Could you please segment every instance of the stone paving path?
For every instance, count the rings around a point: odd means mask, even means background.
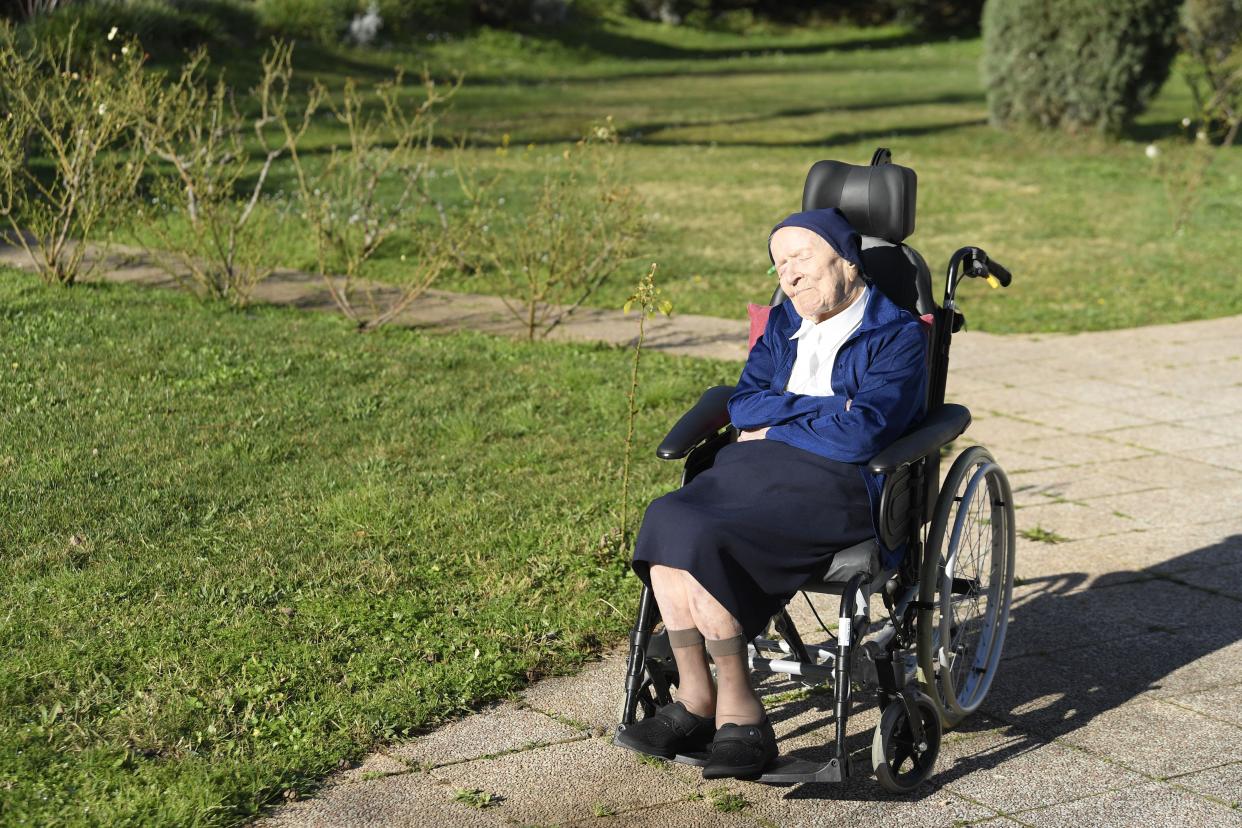
[[[608,826],[920,826],[984,823],[999,825],[1242,826],[1242,389],[1242,317],[1075,335],[999,336],[968,332],[955,339],[948,397],[969,405],[976,419],[957,449],[975,441],[988,446],[1008,472],[1016,494],[1018,530],[1058,541],[1019,540],[1015,598],[1002,668],[981,712],[946,737],[934,777],[915,798],[891,798],[866,776],[842,786],[765,787],[747,783],[705,784],[693,768],[645,761],[608,743],[620,702],[624,654],[614,651],[579,674],[540,681],[513,699],[403,744],[392,745],[328,779],[317,797],[287,805],[257,824],[265,826],[394,825],[481,826],[573,824]],[[818,758],[832,720],[825,696],[780,702],[772,697],[795,686],[776,677],[762,685],[784,752]],[[744,355],[745,323],[679,316],[657,328],[655,345],[671,352],[739,359]],[[495,299],[434,293],[403,322],[510,330]],[[632,335],[632,318],[594,311],[559,335],[625,341]],[[279,274],[258,298],[321,307],[319,287],[296,274]],[[868,769],[873,710],[853,716],[850,746],[860,772]],[[162,276],[136,266],[108,275],[119,280],[159,282]],[[477,790],[492,797],[482,809],[457,799],[460,792]],[[809,640],[815,623],[795,600],[795,618]]]

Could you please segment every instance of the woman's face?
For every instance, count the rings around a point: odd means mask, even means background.
[[[863,285],[857,269],[849,262],[838,255],[826,241],[814,232],[800,227],[782,227],[771,237],[770,248],[782,288],[802,317],[818,323],[840,311],[856,298]]]

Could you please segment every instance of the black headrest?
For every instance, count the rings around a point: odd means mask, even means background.
[[[839,207],[861,235],[877,237],[898,244],[914,232],[917,179],[913,169],[889,163],[883,163],[877,166],[859,166],[836,161],[825,160],[815,163],[809,172],[804,187],[802,210]]]

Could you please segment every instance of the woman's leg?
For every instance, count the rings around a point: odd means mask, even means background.
[[[694,624],[707,638],[706,646],[716,664],[718,685],[715,712],[717,728],[726,723],[755,724],[763,720],[764,710],[752,686],[748,659],[747,642],[743,636],[741,624],[689,573],[682,571],[682,578],[690,612]]]
[[[696,629],[687,599],[686,580],[694,581],[686,571],[661,565],[651,565],[649,572],[652,587],[665,626],[670,632],[670,641],[679,673],[679,683],[676,697],[690,713],[711,718],[716,706],[716,693],[702,637],[684,634]]]

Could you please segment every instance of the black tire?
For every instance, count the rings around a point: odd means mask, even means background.
[[[938,709],[943,727],[952,727],[979,707],[988,691],[998,666],[1006,632],[1012,595],[1016,539],[1012,495],[1007,477],[985,448],[973,445],[960,455],[948,473],[939,495],[930,529],[920,576],[917,652],[920,686]]]
[[[873,735],[872,746],[872,764],[877,780],[884,789],[895,794],[910,794],[927,780],[933,772],[940,746],[942,731],[939,712],[934,702],[923,693],[915,693],[915,707],[921,720],[924,732],[924,741],[915,744],[905,706],[900,699],[890,702],[884,711]]]

